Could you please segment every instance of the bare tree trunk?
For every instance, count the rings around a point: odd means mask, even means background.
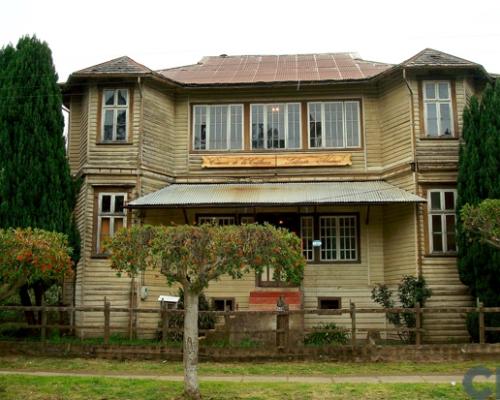
[[[199,342],[198,337],[198,313],[199,299],[198,294],[192,293],[188,287],[184,287],[184,307],[185,311],[184,322],[184,344],[183,351],[184,373],[184,393],[187,398],[192,399],[200,399],[201,397],[199,387],[197,371]]]

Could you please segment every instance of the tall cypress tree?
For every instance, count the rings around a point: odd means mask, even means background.
[[[34,37],[25,36],[19,40],[16,47],[9,45],[0,50],[0,228],[13,227],[31,227],[66,233],[75,252],[75,262],[79,253],[79,240],[73,217],[77,186],[71,176],[65,150],[64,127],[64,119],[62,113],[62,96],[57,82],[58,78],[53,64],[51,51],[46,43]]]
[[[458,180],[457,219],[458,266],[461,280],[471,289],[471,293],[487,306],[500,306],[500,250],[479,241],[469,241],[461,222],[460,211],[465,204],[477,205],[480,201],[489,198],[500,198],[500,85],[498,81],[494,86],[488,85],[483,93],[481,101],[473,97],[464,112],[463,143],[460,149]],[[488,315],[487,322],[491,325],[500,326],[500,316],[494,315]],[[475,322],[471,321],[470,326],[475,326]]]

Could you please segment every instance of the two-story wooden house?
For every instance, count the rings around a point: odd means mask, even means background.
[[[82,238],[82,257],[77,267],[73,297],[76,305],[101,305],[105,295],[116,306],[136,301],[143,307],[156,307],[159,294],[176,294],[177,288],[169,288],[158,271],[147,272],[134,282],[116,276],[102,250],[102,241],[123,226],[136,223],[169,224],[200,223],[239,224],[265,221],[291,229],[302,238],[304,255],[308,262],[301,287],[287,287],[273,278],[272,270],[240,280],[223,279],[212,284],[206,292],[217,309],[256,310],[274,308],[279,295],[283,295],[292,308],[346,308],[352,300],[359,306],[372,306],[371,289],[377,282],[395,286],[403,276],[423,274],[434,292],[428,306],[473,305],[466,288],[459,282],[455,256],[455,211],[457,166],[463,109],[470,95],[479,93],[490,78],[481,65],[427,48],[410,59],[396,65],[363,60],[351,53],[266,56],[228,56],[206,57],[194,65],[154,71],[125,56],[73,73],[64,87],[65,105],[70,109],[69,158],[73,174],[83,179],[76,214]],[[466,339],[467,333],[462,315],[425,318],[428,340]],[[102,324],[101,314],[78,316],[80,325]],[[383,316],[360,320],[360,326],[381,326],[386,323]],[[150,325],[157,321],[143,319],[137,324]],[[305,324],[318,322],[310,317]]]

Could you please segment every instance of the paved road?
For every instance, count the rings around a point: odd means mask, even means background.
[[[239,375],[199,375],[200,381],[236,382],[252,383],[250,382],[279,382],[302,383],[321,383],[325,384],[338,383],[427,383],[435,384],[436,383],[448,383],[453,384],[462,382],[463,375],[426,374],[428,375],[400,375],[356,376],[301,376],[285,375],[281,376]],[[27,370],[0,370],[0,375],[17,375],[36,376],[59,377],[107,377],[123,379],[145,379],[167,381],[183,381],[183,375],[125,374],[113,373],[71,372],[25,371]],[[477,377],[474,382],[486,382],[495,383],[495,379],[492,375],[489,380],[484,377]]]

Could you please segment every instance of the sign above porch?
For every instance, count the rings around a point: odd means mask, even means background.
[[[292,154],[263,154],[259,155],[253,154],[227,155],[208,155],[202,157],[202,168],[265,168],[288,167],[320,167],[343,166],[349,166],[352,164],[351,153],[338,153],[334,154],[328,153],[296,153]]]

